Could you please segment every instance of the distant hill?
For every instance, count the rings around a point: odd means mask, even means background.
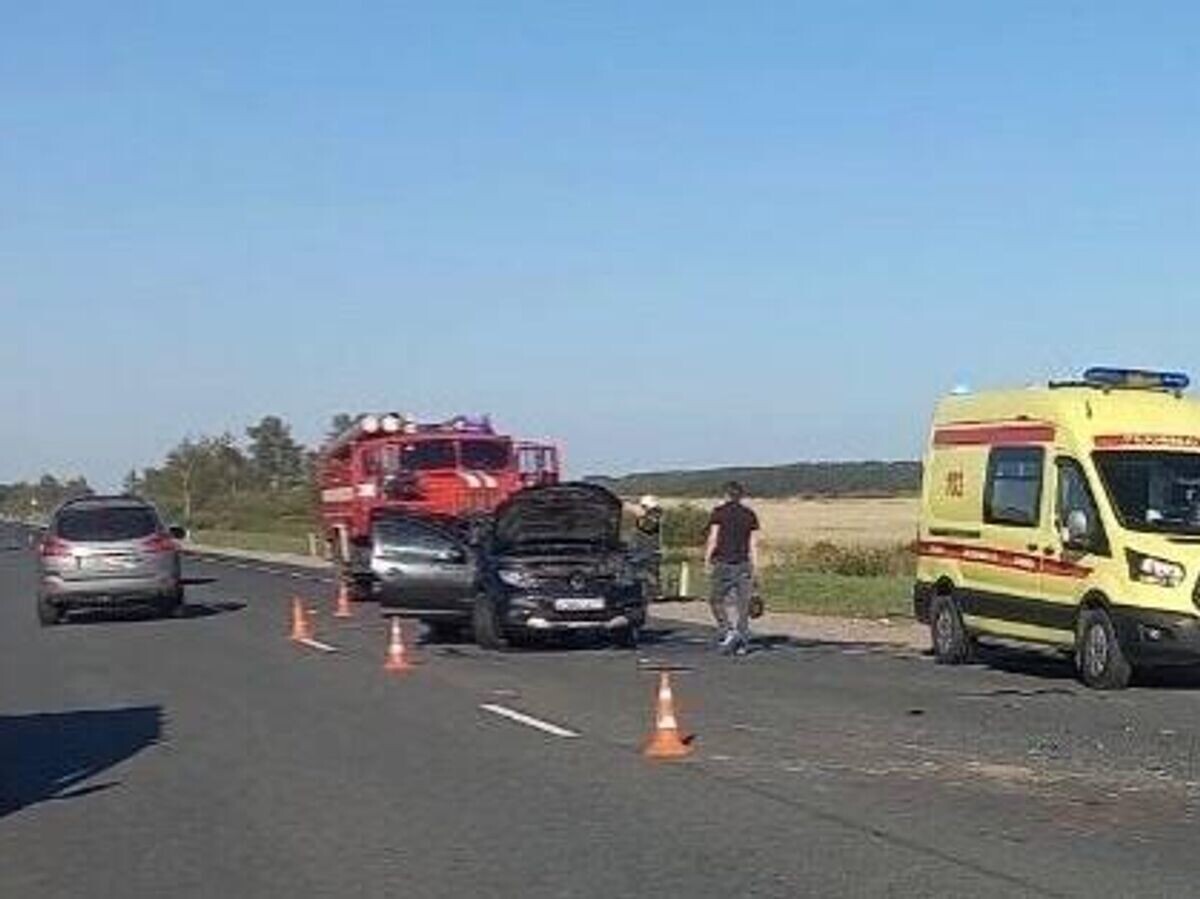
[[[861,496],[886,497],[919,494],[922,468],[918,461],[864,461],[860,462],[804,462],[773,466],[716,468],[710,469],[636,473],[618,477],[593,476],[585,480],[603,485],[619,494],[628,496],[648,493],[661,496],[698,498],[719,496],[725,483],[733,479],[741,482],[751,496],[763,498]]]

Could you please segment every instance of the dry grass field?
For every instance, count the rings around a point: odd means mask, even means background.
[[[801,544],[808,545],[824,541],[847,546],[887,546],[909,542],[915,538],[919,500],[915,497],[897,498],[861,498],[748,500],[747,504],[758,514],[766,543],[778,547]],[[715,505],[715,500],[680,500],[663,498],[664,505],[673,506],[688,503],[705,508]]]

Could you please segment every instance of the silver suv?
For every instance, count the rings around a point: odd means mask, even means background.
[[[151,604],[165,615],[178,614],[184,604],[178,540],[186,536],[182,528],[165,528],[153,505],[131,496],[90,496],[66,502],[54,514],[39,548],[38,618],[43,626],[57,624],[70,609],[108,607],[124,603]]]

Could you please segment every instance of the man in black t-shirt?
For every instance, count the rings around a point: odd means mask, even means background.
[[[759,522],[754,512],[742,504],[744,490],[738,482],[726,484],[727,502],[717,507],[711,514],[705,552],[705,561],[711,573],[711,590],[710,603],[715,620],[722,633],[720,648],[725,652],[746,653],[749,639],[749,622],[754,573],[758,566]],[[727,604],[732,596],[734,619],[729,616]]]

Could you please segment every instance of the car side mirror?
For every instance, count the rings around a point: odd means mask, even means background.
[[[1067,518],[1065,530],[1065,542],[1069,545],[1085,545],[1090,537],[1091,527],[1086,512],[1078,509],[1070,512]]]
[[[172,538],[181,541],[187,540],[188,532],[186,528],[179,526],[170,526],[168,531]]]

